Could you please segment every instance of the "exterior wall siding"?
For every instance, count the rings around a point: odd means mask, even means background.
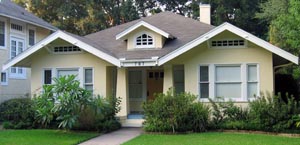
[[[26,96],[30,96],[31,92],[30,85],[31,75],[31,69],[27,68],[26,69],[26,79],[20,79],[10,78],[8,73],[8,85],[0,85],[0,103],[4,101],[9,99],[22,97]],[[29,27],[30,29],[34,28],[35,32],[35,43],[36,43],[43,39],[49,35],[50,35],[50,30],[29,24],[24,23],[24,34],[16,35],[19,37],[25,40],[25,49],[27,49],[29,45],[27,44],[29,43],[28,39],[29,39],[28,31]],[[6,43],[5,49],[0,49],[0,67],[2,68],[3,64],[7,62],[10,58],[10,36],[13,35],[10,29],[10,24],[12,20],[10,18],[4,17],[0,17],[0,19],[2,19],[6,20]],[[20,22],[18,21],[13,21],[16,22]],[[6,72],[9,73],[9,71]]]
[[[107,83],[107,70],[106,72],[107,66],[112,66],[111,64],[91,54],[86,52],[77,54],[54,54],[50,53],[45,49],[43,49],[38,52],[33,55],[35,56],[32,56],[32,66],[31,64],[32,69],[31,78],[32,76],[31,87],[31,92],[39,93],[43,84],[43,70],[46,69],[52,69],[52,72],[57,70],[55,69],[64,68],[62,69],[69,68],[83,68],[87,67],[89,68],[93,68],[94,74],[93,73],[94,79],[94,94],[98,95],[98,94],[105,97],[107,95],[107,87],[111,83]],[[58,77],[56,76],[51,76],[54,77]],[[83,76],[78,76],[81,77]]]
[[[187,52],[167,63],[166,65],[184,64],[185,78],[185,91],[192,93],[199,96],[199,86],[198,82],[199,76],[199,66],[200,64],[204,65],[209,64],[232,64],[253,63],[257,63],[259,66],[259,87],[261,92],[266,93],[266,92],[273,93],[273,83],[274,85],[273,74],[272,53],[251,43],[248,43],[248,48],[208,48],[207,43],[204,43]],[[170,78],[166,77],[164,82],[171,82]],[[213,73],[209,75],[214,75]],[[166,90],[166,88],[163,89]]]

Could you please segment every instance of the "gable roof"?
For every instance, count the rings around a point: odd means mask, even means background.
[[[85,38],[73,34],[67,33],[59,30],[44,39],[33,46],[26,50],[4,65],[2,69],[5,70],[14,65],[18,63],[24,59],[31,55],[45,46],[50,43],[59,38],[68,42],[102,59],[105,60],[110,63],[117,66],[120,66],[120,62],[119,59],[116,58],[111,55],[110,55],[108,51],[102,51],[98,49],[101,48],[89,40]]]
[[[198,45],[217,35],[226,30],[227,30],[251,42],[271,52],[296,64],[298,64],[299,60],[299,58],[290,53],[271,44],[237,27],[229,23],[226,22],[221,25],[217,27],[212,30],[188,43],[168,54],[160,58],[159,57],[158,63],[159,61],[158,65],[162,65],[167,62],[180,55],[188,51]]]
[[[14,3],[9,0],[1,0],[0,3],[0,16],[3,16],[18,20],[35,25],[48,29],[53,31],[58,30],[58,29],[45,21],[39,18],[31,13],[30,13],[23,8]]]
[[[237,35],[279,56],[296,64],[298,64],[298,57],[271,44],[237,27],[228,23],[224,23],[217,27],[205,24],[198,21],[169,12],[163,12],[152,16],[133,21],[97,32],[83,37],[73,34],[61,31],[56,32],[25,51],[3,66],[3,70],[13,66],[35,52],[56,39],[60,38],[83,49],[88,52],[116,66],[122,66],[129,67],[136,62],[148,62],[143,66],[160,66],[180,55],[192,49],[196,46],[225,31],[228,31]],[[167,39],[164,45],[163,49],[149,50],[144,49],[132,51],[128,51],[126,42],[122,40],[116,40],[116,34],[117,35],[142,21],[147,23],[169,33],[170,35],[175,37],[175,39]]]
[[[120,33],[116,35],[116,40],[123,40],[123,39],[125,36],[138,28],[143,26],[163,36],[166,38],[172,38],[173,36],[166,32],[146,22],[142,20],[143,21],[140,21],[137,23],[126,29]]]
[[[204,34],[214,28],[214,26],[202,23],[198,21],[170,12],[161,12],[161,13],[150,16],[133,21],[113,27],[91,34],[84,36],[91,40],[103,48],[107,49],[112,53],[118,58],[125,58],[129,60],[144,59],[150,59],[154,57],[161,57],[173,51],[187,43]],[[154,50],[144,49],[132,51],[127,51],[127,45],[125,41],[121,40],[116,40],[116,35],[117,35],[135,25],[142,22],[147,23],[158,28],[174,37],[175,38],[171,40],[167,39],[164,45],[163,49],[158,49]]]

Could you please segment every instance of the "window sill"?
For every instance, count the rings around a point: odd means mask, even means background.
[[[0,85],[3,86],[8,86],[8,82],[1,82]]]
[[[26,75],[9,75],[9,78],[12,79],[25,80],[27,79]]]

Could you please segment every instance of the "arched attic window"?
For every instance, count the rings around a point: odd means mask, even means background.
[[[136,40],[135,42],[136,48],[153,48],[154,46],[154,41],[152,36],[148,34],[144,33],[141,35],[137,36],[135,40]]]

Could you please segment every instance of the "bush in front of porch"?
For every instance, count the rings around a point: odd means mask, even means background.
[[[191,131],[196,132],[201,132],[206,131],[208,125],[209,115],[209,107],[200,102],[196,101],[196,96],[189,93],[184,93],[176,94],[171,88],[166,94],[160,93],[162,94],[157,94],[155,100],[147,102],[143,104],[143,108],[145,113],[145,117],[144,128],[146,131],[153,132],[187,132]]]

